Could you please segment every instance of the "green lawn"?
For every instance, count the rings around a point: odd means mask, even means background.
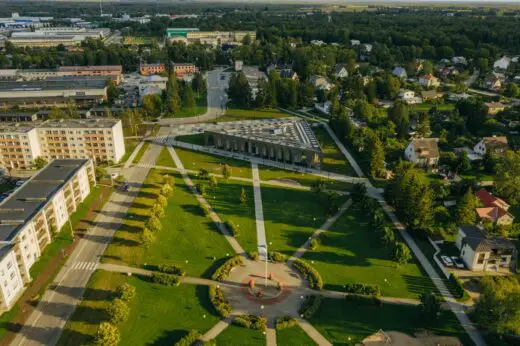
[[[192,177],[195,184],[200,183],[206,186],[206,198],[215,211],[223,221],[230,220],[236,225],[239,231],[239,235],[237,239],[242,247],[247,251],[257,251],[257,242],[256,227],[254,205],[254,196],[252,183],[240,182],[233,180],[218,179],[219,183],[217,189],[209,189],[207,181],[196,179]],[[246,204],[240,204],[240,195],[243,187],[247,195],[247,200]]]
[[[261,181],[278,180],[290,180],[300,184],[304,186],[311,186],[320,178],[308,173],[302,173],[280,169],[267,166],[259,166],[260,170],[259,170]],[[325,188],[330,189],[337,190],[350,191],[353,186],[352,184],[338,181],[334,181],[325,178],[321,180],[325,183]]]
[[[139,141],[134,139],[125,139],[125,153],[123,157],[121,158],[120,163],[125,163],[133,152]]]
[[[114,239],[105,252],[103,261],[134,266],[155,265],[166,263],[179,265],[191,276],[200,276],[209,277],[214,269],[227,254],[232,254],[232,249],[222,235],[208,218],[204,216],[195,197],[189,191],[179,175],[173,175],[175,179],[174,191],[165,212],[165,217],[161,219],[163,228],[157,235],[156,241],[150,248],[146,249],[141,245],[140,236],[145,221],[155,200],[164,172],[156,170],[151,170],[131,208],[123,225],[116,231]],[[218,261],[212,260],[214,255]]]
[[[321,167],[322,170],[350,176],[356,176],[354,171],[343,154],[341,152],[330,135],[328,133],[326,129],[320,126],[321,127],[314,127],[313,131],[317,139],[321,146],[324,156],[323,163]]]
[[[303,245],[310,235],[324,223],[326,219],[327,198],[324,193],[318,194],[313,192],[287,189],[271,186],[262,186],[262,195],[264,214],[267,241],[273,244],[269,246],[272,251],[278,251],[291,256],[301,245]],[[338,204],[343,203],[347,198],[341,197],[335,202]]]
[[[206,113],[207,109],[207,94],[203,94],[198,97],[196,97],[196,105],[195,107],[191,109],[183,108],[177,113],[172,117],[176,118],[184,118],[197,116]],[[167,115],[165,118],[171,117]]]
[[[291,115],[280,111],[276,109],[250,109],[246,110],[244,109],[230,108],[226,110],[225,115],[217,119],[218,122],[234,121],[249,120],[255,120],[275,118],[289,117],[293,115]]]
[[[382,329],[386,331],[398,331],[412,335],[417,329],[426,327],[438,335],[446,335],[459,337],[460,341],[465,345],[472,345],[471,340],[464,332],[454,315],[450,312],[443,312],[438,322],[431,326],[427,326],[417,308],[413,306],[386,304],[379,308],[373,305],[366,305],[345,300],[331,299],[324,299],[318,313],[310,321],[327,339],[335,345],[353,345],[360,342],[366,337]]]
[[[176,167],[176,166],[169,152],[168,148],[163,148],[160,153],[156,161],[156,165],[158,166],[171,167]]]
[[[139,150],[137,154],[134,158],[133,163],[135,164],[139,163],[142,157],[143,157],[149,146],[149,143],[147,142],[145,142]]]
[[[130,305],[130,315],[127,321],[120,325],[121,340],[119,345],[172,345],[185,335],[193,328],[203,332],[212,327],[219,319],[213,312],[208,297],[207,287],[203,287],[191,285],[183,285],[176,287],[165,286],[151,283],[135,276],[129,277],[122,274],[103,271],[97,271],[91,278],[82,301],[67,324],[57,345],[69,345],[73,344],[82,345],[89,343],[94,335],[100,322],[107,319],[105,310],[115,293],[115,288],[121,284],[126,282],[136,287],[136,296]]]
[[[276,331],[277,337],[277,344],[284,346],[292,346],[313,345],[317,345],[306,333],[299,325],[297,325],[290,328],[282,329]]]
[[[428,111],[432,108],[435,108],[440,111],[450,111],[456,108],[454,103],[441,104],[437,104],[423,103],[422,104],[414,105],[411,108],[417,111]]]
[[[227,328],[215,339],[217,346],[228,346],[232,345],[249,346],[265,346],[266,342],[266,337],[262,332],[233,325],[231,325]]]
[[[314,261],[313,265],[323,278],[325,288],[341,291],[345,283],[358,283],[377,284],[381,289],[383,295],[388,296],[417,298],[423,292],[429,290],[437,291],[430,279],[423,273],[415,261],[398,267],[392,259],[391,250],[381,245],[378,235],[373,232],[369,224],[369,220],[365,211],[355,209],[353,205],[328,231],[320,235],[320,245],[315,251],[308,251],[303,258],[309,262]]]
[[[238,177],[252,178],[251,169],[251,163],[247,161],[237,160],[229,158],[216,156],[210,154],[194,152],[194,151],[177,148],[175,150],[184,166],[187,169],[198,171],[202,168],[207,170],[209,173],[218,174],[222,174],[222,166],[225,164],[229,165],[231,169],[231,175]]]

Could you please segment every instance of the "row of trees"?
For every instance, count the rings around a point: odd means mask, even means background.
[[[163,182],[159,190],[159,193],[156,200],[151,209],[151,212],[146,222],[141,235],[141,244],[146,248],[151,247],[155,243],[156,239],[156,234],[162,230],[162,225],[160,220],[164,215],[164,210],[168,204],[168,199],[173,192],[173,187],[174,181],[172,176],[164,174],[163,177]]]

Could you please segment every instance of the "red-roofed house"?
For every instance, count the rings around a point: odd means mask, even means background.
[[[476,194],[476,198],[477,197],[485,207],[475,209],[481,220],[489,220],[498,225],[511,225],[514,220],[514,216],[507,212],[510,206],[510,205],[503,200],[493,195],[484,189],[480,189]]]

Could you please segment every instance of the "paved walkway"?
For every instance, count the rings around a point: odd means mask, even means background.
[[[124,265],[120,265],[109,263],[100,263],[97,268],[98,269],[114,272],[124,273],[127,274],[129,273],[137,275],[147,276],[151,276],[153,272],[153,271],[140,268],[133,267]]]
[[[199,194],[194,185],[191,179],[186,171],[183,166],[182,162],[175,151],[173,147],[169,147],[168,149],[171,156],[175,164],[179,169],[185,183],[190,189],[195,196],[198,201],[201,205],[205,205],[211,211],[209,216],[216,225],[218,229],[222,232],[228,242],[236,253],[245,256],[246,252],[244,250],[235,238],[231,234],[217,214],[213,210],[210,205],[204,197]]]
[[[231,314],[216,324],[207,332],[203,335],[202,340],[203,342],[207,342],[213,340],[227,328],[232,322],[236,316],[232,314]]]
[[[123,168],[126,169],[130,168],[135,158],[140,150],[143,146],[145,142],[143,141],[141,141],[134,149],[134,150],[127,160],[124,164]]]
[[[276,334],[276,321],[273,317],[268,320],[268,326],[266,332],[266,346],[275,346],[277,345]]]
[[[260,181],[258,166],[256,163],[252,163],[253,188],[254,192],[255,218],[256,223],[257,239],[257,246],[260,258],[263,262],[267,260],[267,245],[264,220]]]
[[[303,319],[299,318],[295,318],[297,322],[303,330],[307,333],[310,338],[320,346],[332,346],[332,344],[317,330],[307,321]]]
[[[320,228],[316,230],[302,246],[295,252],[291,258],[289,258],[288,262],[291,262],[302,257],[305,253],[310,247],[312,239],[318,238],[321,234],[330,228],[345,212],[349,208],[352,203],[352,199],[348,199],[340,208],[338,212],[334,215],[328,219],[326,221]]]

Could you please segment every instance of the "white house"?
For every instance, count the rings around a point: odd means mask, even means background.
[[[416,96],[414,91],[406,89],[401,89],[398,95],[398,97],[408,104],[418,104],[423,102],[421,101],[423,101],[421,97]]]
[[[328,101],[324,103],[315,103],[314,107],[317,111],[326,115],[330,115],[332,103],[329,101]]]
[[[511,62],[511,60],[509,57],[505,56],[502,57],[502,58],[494,62],[493,67],[495,69],[506,70],[508,69]]]
[[[440,85],[440,80],[432,74],[426,74],[428,75],[421,76],[419,79],[419,84],[424,87],[427,88],[432,88],[439,87]]]
[[[324,41],[320,40],[312,40],[309,42],[313,45],[318,46],[322,46],[327,44]]]
[[[373,46],[372,44],[363,44],[362,47],[362,51],[367,54],[370,54],[372,52]]]
[[[435,166],[438,162],[440,156],[438,146],[438,138],[422,138],[418,139],[413,139],[411,143],[406,147],[404,155],[406,160],[411,162],[420,166],[429,167]]]
[[[508,141],[506,136],[494,136],[492,137],[485,137],[476,144],[473,150],[477,155],[481,156],[485,156],[488,150],[489,150],[494,154],[498,155],[502,154],[509,148]]]
[[[401,67],[396,67],[392,72],[392,74],[402,79],[406,79],[407,78],[407,74],[406,69],[405,69]]]
[[[349,74],[348,75],[347,65],[345,64],[337,64],[334,66],[333,73],[334,77],[341,79],[342,78],[347,78]]]
[[[453,57],[451,61],[452,61],[453,64],[463,65],[467,65],[467,59],[463,56],[455,56],[457,57]]]
[[[460,256],[467,268],[473,271],[489,271],[487,270],[497,271],[501,268],[510,268],[512,264],[512,260],[516,253],[515,246],[508,240],[498,237],[492,237],[485,234],[483,230],[477,227],[465,225],[459,226],[456,241],[456,246],[460,251]]]
[[[352,46],[357,46],[361,44],[362,43],[358,40],[350,40],[351,47]]]

